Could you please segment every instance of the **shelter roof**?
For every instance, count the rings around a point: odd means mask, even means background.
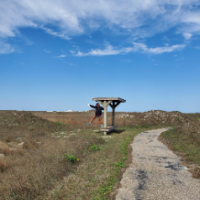
[[[123,103],[127,101],[119,97],[98,97],[96,98],[92,98],[93,101],[118,101]]]

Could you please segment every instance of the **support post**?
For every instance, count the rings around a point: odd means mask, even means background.
[[[115,107],[112,107],[112,126],[114,126],[115,120]]]
[[[107,106],[113,101],[105,101],[103,102],[104,112],[104,127],[107,127]]]
[[[111,102],[110,105],[112,109],[112,126],[116,125],[115,124],[115,109],[120,103],[121,102],[113,101],[111,105]]]
[[[105,100],[103,104],[104,104],[104,127],[107,127],[107,112],[106,107],[107,109],[106,102]]]

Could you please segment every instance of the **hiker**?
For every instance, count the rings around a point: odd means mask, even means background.
[[[88,122],[88,125],[89,123],[90,125],[97,116],[100,122],[102,128],[103,126],[103,124],[101,116],[102,112],[103,109],[104,111],[104,108],[99,105],[101,104],[97,103],[96,102],[96,106],[94,106],[89,104],[87,105],[95,109],[96,111],[95,112],[95,116],[93,116],[91,120],[89,121],[91,122]]]

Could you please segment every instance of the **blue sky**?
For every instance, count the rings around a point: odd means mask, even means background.
[[[145,0],[141,1],[137,0],[98,0],[94,1],[90,0],[60,0],[56,1],[50,0],[36,1],[26,0],[0,0],[0,104],[0,110],[49,110],[64,111],[68,110],[83,111],[88,110],[87,103],[94,104],[92,97],[121,97],[128,101],[118,107],[116,111],[139,112],[158,109],[169,111],[192,112],[200,112],[200,95],[199,91],[200,85],[200,0]]]

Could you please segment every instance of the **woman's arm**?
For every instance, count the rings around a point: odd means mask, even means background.
[[[96,109],[96,106],[90,105],[89,103],[89,106],[95,109]]]

